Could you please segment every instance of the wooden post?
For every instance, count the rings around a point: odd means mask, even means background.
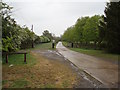
[[[26,64],[26,52],[24,55],[24,61]]]
[[[8,54],[6,54],[6,63],[8,63]]]
[[[73,48],[73,43],[72,41],[71,47]]]
[[[55,40],[52,40],[52,48],[54,48],[55,42]]]

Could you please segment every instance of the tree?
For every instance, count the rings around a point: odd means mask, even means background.
[[[75,33],[76,37],[75,37],[77,42],[81,42],[81,44],[84,40],[83,33],[84,27],[86,23],[89,18],[90,17],[82,17],[78,19],[75,25]]]
[[[43,35],[47,37],[51,40],[53,39],[53,37],[51,33],[50,34],[48,30],[45,30],[43,33]]]
[[[67,29],[64,33],[62,37],[62,39],[68,42],[72,42],[71,43],[75,42],[75,35],[76,37],[74,30],[76,29],[74,28],[76,27],[72,26],[68,28]]]
[[[2,42],[3,48],[2,46],[2,51],[8,52],[15,51],[21,49],[28,48],[32,46],[32,44],[33,40],[36,45],[37,42],[37,45],[40,41],[41,43],[42,41],[41,38],[37,38],[40,37],[36,35],[36,34],[29,30],[30,29],[26,26],[22,27],[19,25],[17,23],[10,15],[12,7],[11,7],[5,3],[2,2],[2,8],[0,8],[0,14],[2,18]],[[46,37],[42,38],[45,40],[42,42],[48,42],[50,40]],[[1,41],[0,43],[1,45]]]
[[[95,46],[96,49],[96,43],[98,42],[99,34],[98,28],[99,22],[99,21],[101,18],[101,16],[97,15],[94,16],[88,19],[84,27],[83,34],[84,38],[86,43],[90,43],[91,41],[94,42]]]
[[[98,25],[99,35],[99,39],[98,44],[100,49],[105,48],[106,47],[106,43],[105,39],[106,35],[106,31],[107,27],[105,22],[104,21],[104,16],[102,16],[102,18],[100,20],[100,24]]]
[[[83,17],[79,18],[75,24],[75,25],[72,26],[68,28],[67,29],[64,33],[62,37],[63,40],[70,42],[75,43],[78,48],[79,45],[77,44],[81,44],[81,45],[85,43],[87,44],[91,42],[94,42],[95,46],[96,49],[96,43],[98,42],[99,34],[98,28],[99,22],[99,21],[101,18],[101,16],[97,15],[96,15],[92,17]]]
[[[120,1],[118,2],[113,2],[107,3],[107,6],[105,10],[104,22],[106,23],[106,31],[105,38],[107,45],[107,49],[109,52],[120,53],[120,38],[119,40],[120,34],[120,21],[119,23],[120,19]]]
[[[14,49],[17,49],[17,45],[16,47],[15,43],[13,43],[13,39],[14,35],[11,33],[17,33],[15,32],[14,31],[14,27],[12,26],[16,26],[16,21],[15,23],[14,19],[11,18],[10,15],[9,15],[12,8],[13,7],[8,6],[7,4],[2,2],[2,9],[1,7],[0,12],[2,19],[2,36],[3,48],[1,48],[5,51],[10,51]]]

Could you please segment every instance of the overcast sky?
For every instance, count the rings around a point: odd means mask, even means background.
[[[14,7],[12,11],[12,16],[17,22],[19,24],[22,26],[25,25],[29,27],[31,30],[32,23],[34,26],[34,31],[37,35],[41,35],[44,30],[48,30],[52,33],[53,33],[57,36],[59,36],[70,26],[74,25],[76,21],[79,17],[90,16],[92,16],[96,14],[99,15],[97,14],[101,15],[104,14],[104,10],[106,5],[106,0],[102,0],[98,2],[97,1],[99,0],[92,0],[92,2],[88,2],[87,0],[52,0],[2,0],[8,3],[9,5]]]

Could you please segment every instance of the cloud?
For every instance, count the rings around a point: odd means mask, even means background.
[[[30,0],[28,3],[27,1],[23,2],[15,2],[16,1],[16,0],[14,0],[14,2],[9,2],[9,4],[13,6],[14,7],[12,15],[12,17],[14,17],[18,23],[18,24],[22,25],[26,24],[30,29],[32,24],[34,25],[34,32],[39,35],[41,35],[44,30],[46,29],[53,33],[57,35],[57,36],[63,33],[65,29],[70,26],[74,24],[75,24],[76,20],[80,17],[85,16],[89,16],[97,14],[104,14],[105,2],[72,2],[57,2],[53,0],[48,2],[48,0],[44,0],[47,2],[39,2],[42,0],[37,0],[37,3],[36,0]]]

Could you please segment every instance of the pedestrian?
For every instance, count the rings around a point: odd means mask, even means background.
[[[54,48],[55,44],[55,40],[52,40],[52,48]]]

